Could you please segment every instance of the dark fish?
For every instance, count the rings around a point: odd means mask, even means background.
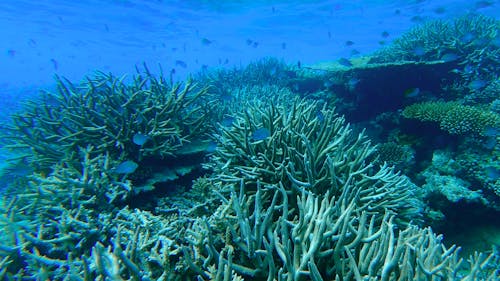
[[[421,92],[419,88],[410,88],[406,90],[405,89],[404,93],[403,93],[406,98],[413,98],[418,96]]]
[[[187,68],[187,63],[181,60],[176,60],[175,63],[176,66],[181,66],[179,67]]]
[[[258,42],[253,42],[253,43],[252,47],[255,48],[257,48],[259,44]]]
[[[389,37],[390,34],[386,31],[383,31],[381,34],[382,37],[385,38]]]
[[[437,14],[444,14],[446,11],[445,7],[441,6],[440,6],[436,8],[435,7],[434,12]]]
[[[301,66],[301,62],[299,60],[297,63],[297,66],[300,70]]]
[[[340,58],[338,61],[339,64],[347,67],[351,67],[354,65],[350,62],[351,61],[345,58]]]
[[[271,135],[270,131],[266,128],[260,128],[256,130],[255,130],[252,135],[252,140],[257,141],[264,140],[269,137],[271,136]]]
[[[423,22],[423,18],[422,17],[417,15],[418,16],[413,16],[410,20],[411,22],[416,23],[421,23]]]
[[[356,49],[352,49],[350,52],[351,57],[352,56],[355,56],[361,53]]]
[[[120,174],[130,174],[134,172],[138,168],[138,164],[133,161],[129,160],[121,163],[111,171],[115,172],[113,173]]]
[[[208,69],[208,65],[204,64],[201,66],[202,70],[203,71],[207,71]]]
[[[248,39],[247,38],[246,43],[249,47],[250,46],[252,45],[253,41],[254,40]]]
[[[492,1],[477,1],[475,4],[475,8],[478,9],[486,8],[491,6],[495,3]]]
[[[106,24],[104,24],[105,31],[108,32],[110,31],[108,25]]]
[[[150,138],[150,137],[141,133],[136,133],[133,137],[133,142],[137,145],[141,146],[145,144]]]
[[[286,48],[286,43],[284,42],[282,44],[281,42],[281,47],[284,51]]]
[[[210,45],[214,42],[206,38],[202,38],[201,41],[201,43],[205,46],[206,46]]]
[[[332,37],[332,35],[330,31],[328,31],[328,38],[331,39]]]
[[[394,12],[395,15],[400,15],[401,14],[401,10],[400,9],[396,9]]]
[[[276,10],[274,6],[272,6],[272,13],[275,13]]]
[[[30,39],[28,42],[28,45],[33,47],[37,45],[36,41],[34,39]]]
[[[353,41],[349,40],[348,40],[346,41],[345,42],[345,46],[351,46],[355,44]]]
[[[58,62],[54,59],[53,58],[49,60],[52,62],[54,70],[58,70]]]
[[[9,49],[7,52],[8,56],[10,57],[14,57],[16,55],[16,51],[12,49]]]

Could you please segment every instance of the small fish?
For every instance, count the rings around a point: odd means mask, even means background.
[[[33,47],[37,45],[36,41],[34,39],[30,39],[28,42],[28,45],[32,47]]]
[[[324,117],[323,111],[322,113],[319,109],[316,115],[316,116],[320,122],[323,122],[325,119],[325,115]]]
[[[187,63],[181,60],[176,60],[175,63],[176,66],[181,66],[179,67],[187,68]]]
[[[424,47],[420,46],[416,46],[412,51],[414,55],[421,57],[421,56],[425,55],[426,52]]]
[[[383,31],[381,34],[382,37],[384,38],[388,38],[390,34],[386,31]]]
[[[134,172],[138,168],[138,164],[133,161],[129,160],[121,163],[112,170],[114,173],[119,174],[130,174]]]
[[[357,49],[353,49],[350,51],[350,55],[353,56],[359,55],[360,53]]]
[[[16,51],[12,49],[7,50],[7,53],[9,57],[15,57],[16,53]]]
[[[150,137],[141,133],[136,133],[133,137],[133,142],[137,145],[141,146],[145,144],[150,138]]]
[[[253,40],[249,39],[247,39],[246,42],[247,45],[250,46],[253,44]]]
[[[444,61],[445,62],[449,62],[457,60],[460,57],[457,54],[453,53],[446,53],[442,56],[441,56],[440,60]]]
[[[500,135],[500,128],[490,127],[486,127],[483,133],[484,136],[496,137],[496,136]]]
[[[418,16],[413,16],[410,20],[411,22],[416,23],[421,23],[423,22],[423,18],[422,17],[417,15]]]
[[[270,131],[266,128],[260,128],[256,130],[255,130],[252,135],[252,140],[257,141],[264,140],[269,137],[271,136],[271,135]]]
[[[356,43],[350,40],[346,40],[348,41],[345,41],[345,46],[349,46],[348,47],[353,45]]]
[[[475,4],[475,8],[477,9],[481,9],[489,7],[493,5],[495,3],[492,1],[477,1]]]
[[[329,32],[327,34],[329,39],[333,38],[332,37],[332,35],[331,31],[327,31]]]
[[[211,44],[214,42],[206,38],[202,38],[201,41],[202,45],[207,46],[211,45]]]
[[[347,83],[347,85],[350,91],[351,91],[355,90],[357,86],[361,80],[357,78],[350,78]]]
[[[332,81],[328,80],[324,82],[323,85],[325,88],[329,88],[333,86],[334,84]]]
[[[258,42],[253,42],[252,46],[253,48],[257,48],[259,44]]]
[[[206,144],[205,152],[210,153],[212,153],[216,151],[217,149],[217,143],[213,141],[211,141]]]
[[[297,66],[300,70],[301,66],[301,61],[298,61],[297,64]]]
[[[469,83],[468,86],[471,90],[478,90],[482,88],[486,85],[486,82],[480,79],[476,79],[478,80],[474,80]]]
[[[55,59],[51,58],[50,61],[52,62],[54,70],[58,70],[58,63]]]
[[[476,36],[473,34],[469,32],[460,37],[460,41],[465,44],[467,44],[471,42],[475,39]]]
[[[234,123],[236,119],[233,117],[229,116],[222,119],[224,120],[221,121],[221,125],[225,127],[230,127]]]
[[[440,6],[434,9],[434,13],[439,14],[440,14],[440,15],[445,13],[446,12],[446,8],[442,6]]]
[[[496,181],[500,176],[500,169],[497,168],[492,166],[490,166],[485,168],[485,173],[487,177],[493,181]]]
[[[400,15],[401,14],[401,10],[400,9],[396,9],[394,12],[395,15]]]
[[[410,88],[404,91],[404,93],[403,93],[406,98],[413,98],[418,96],[421,92],[419,88],[417,87],[413,88]]]
[[[108,25],[106,24],[104,24],[105,31],[108,32],[110,31]]]
[[[282,44],[281,42],[281,47],[284,51],[285,50],[287,45],[286,44],[284,41]]]
[[[347,67],[351,67],[354,65],[350,62],[351,61],[345,58],[340,58],[338,61],[339,64]]]

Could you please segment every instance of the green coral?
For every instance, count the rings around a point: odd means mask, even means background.
[[[219,149],[215,152],[211,162],[207,165],[215,171],[215,179],[227,183],[238,182],[243,179],[249,183],[259,182],[265,185],[275,185],[281,183],[289,187],[293,195],[299,193],[302,188],[318,194],[329,192],[335,195],[341,193],[346,184],[356,184],[359,189],[365,190],[364,195],[375,200],[362,201],[358,203],[381,213],[385,209],[391,209],[399,214],[402,221],[418,220],[420,203],[414,194],[415,188],[407,178],[396,174],[393,169],[386,166],[379,167],[370,161],[375,152],[375,148],[363,133],[355,134],[345,122],[344,118],[337,116],[334,110],[325,106],[320,106],[318,102],[297,99],[291,107],[260,102],[247,105],[247,111],[239,115],[233,125],[229,128],[221,127],[221,133],[217,135]],[[271,133],[265,140],[256,140],[252,138],[253,132],[263,128]]]
[[[452,20],[434,20],[426,22],[413,28],[394,41],[391,45],[375,53],[372,62],[389,62],[410,60],[411,61],[421,61],[419,60],[431,61],[440,60],[446,54],[455,54],[463,59],[474,61],[481,58],[482,54],[476,50],[486,49],[491,51],[500,49],[495,44],[494,40],[498,39],[500,35],[500,21],[483,15],[473,14],[469,14]],[[491,56],[495,57],[493,53]]]
[[[472,134],[483,135],[488,134],[487,130],[498,128],[500,127],[500,115],[496,113],[477,107],[463,105],[457,102],[424,102],[410,105],[403,110],[402,115],[406,118],[419,119],[417,120],[424,121],[439,122],[441,129],[445,130],[451,134],[459,135],[471,133]]]
[[[70,159],[72,154],[80,147],[93,146],[96,154],[108,152],[113,159],[129,159],[139,162],[145,157],[165,158],[172,155],[185,143],[202,137],[209,132],[208,113],[209,107],[199,103],[199,98],[207,93],[207,88],[198,89],[190,81],[184,84],[170,85],[161,77],[156,77],[148,72],[133,77],[130,84],[124,82],[125,77],[121,78],[99,72],[79,85],[75,85],[68,81],[57,77],[57,92],[44,92],[41,100],[30,101],[22,112],[13,116],[13,125],[7,138],[11,139],[11,148],[24,148],[30,150],[39,169],[48,169],[62,158]],[[149,140],[142,146],[133,143],[134,134],[145,134]]]

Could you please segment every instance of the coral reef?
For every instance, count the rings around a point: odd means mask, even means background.
[[[413,118],[422,121],[426,121],[439,122],[441,129],[445,130],[451,134],[468,134],[487,135],[489,129],[495,129],[500,127],[500,115],[496,113],[477,107],[462,105],[457,102],[424,102],[410,105],[403,110],[402,115],[407,118]]]
[[[66,158],[80,147],[93,146],[96,154],[108,152],[113,159],[125,159],[139,162],[148,157],[162,158],[173,155],[177,149],[186,143],[202,137],[209,131],[210,126],[207,122],[209,105],[198,103],[199,98],[207,92],[208,88],[198,89],[189,81],[183,85],[179,84],[172,86],[166,83],[163,77],[156,78],[147,71],[145,74],[139,74],[132,78],[133,82],[129,85],[124,82],[125,77],[121,78],[99,72],[78,86],[57,76],[58,91],[54,92],[45,92],[41,99],[29,102],[22,112],[13,116],[14,126],[10,128],[11,148],[22,148],[29,149],[28,155],[32,153],[38,170],[45,170],[62,158]],[[143,137],[138,142],[133,136]]]
[[[275,59],[260,60],[242,69],[205,71],[193,80],[174,85],[151,74],[147,68],[130,79],[99,73],[78,85],[57,77],[58,91],[43,93],[40,100],[29,102],[24,112],[13,115],[13,123],[4,134],[11,148],[22,154],[8,166],[15,180],[10,179],[0,194],[0,280],[9,280],[420,280],[499,280],[500,255],[494,249],[464,257],[458,246],[443,242],[444,237],[423,224],[431,218],[436,225],[451,214],[441,209],[465,202],[492,209],[498,207],[499,167],[497,84],[492,71],[498,68],[498,47],[492,43],[498,38],[498,22],[482,16],[468,16],[456,20],[431,22],[415,29],[373,57],[364,57],[326,71],[289,66]],[[415,132],[403,117],[439,123],[448,134],[436,130]],[[405,91],[427,81],[431,91],[455,87],[456,92],[428,93],[419,90],[415,96],[408,97]],[[376,126],[378,146],[367,136],[366,125]],[[487,65],[480,69],[451,71],[469,63]],[[442,149],[427,144],[443,142],[438,137],[450,142]],[[404,73],[397,85],[380,81],[390,81]],[[436,96],[451,101],[451,94],[456,102],[436,102]],[[444,198],[446,202],[440,205],[432,197]],[[417,78],[410,74],[423,73]]]
[[[363,134],[354,134],[342,117],[337,116],[335,112],[325,106],[320,107],[318,103],[305,100],[296,100],[295,104],[290,108],[272,104],[268,105],[258,103],[249,106],[247,111],[239,116],[230,128],[222,128],[221,134],[217,136],[220,148],[214,153],[212,166],[217,179],[227,182],[239,182],[242,178],[246,181],[260,182],[265,185],[281,183],[296,186],[289,191],[296,194],[303,188],[321,194],[328,191],[334,195],[341,193],[344,184],[352,184],[365,191],[364,196],[371,198],[379,198],[377,203],[365,205],[382,214],[384,209],[394,210],[408,221],[411,219],[418,220],[418,202],[413,202],[415,190],[406,178],[397,174],[386,166],[377,167],[369,161],[375,149]],[[254,139],[253,134],[263,128],[270,133],[263,139]]]

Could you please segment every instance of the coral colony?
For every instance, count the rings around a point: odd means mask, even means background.
[[[146,66],[129,78],[97,73],[78,84],[57,77],[58,88],[27,104],[23,111],[13,116],[13,125],[1,134],[18,158],[12,159],[2,181],[9,179],[0,202],[0,280],[420,280],[499,280],[499,255],[496,247],[466,252],[446,239],[446,219],[452,209],[464,216],[473,207],[476,221],[500,212],[499,145],[500,105],[500,22],[483,16],[466,16],[450,21],[441,20],[423,23],[371,55],[298,68],[268,57],[237,70],[207,70],[182,83],[172,84],[169,78],[152,74]],[[212,44],[211,40],[203,39],[202,44]]]

